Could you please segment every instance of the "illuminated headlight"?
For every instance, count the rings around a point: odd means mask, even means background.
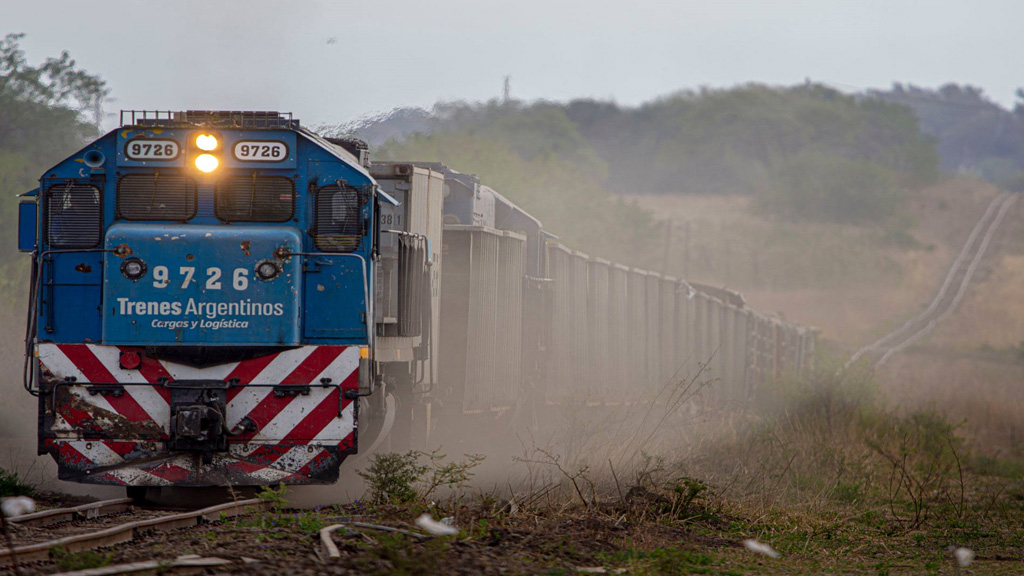
[[[217,169],[219,165],[219,161],[217,157],[211,154],[200,154],[195,159],[195,165],[198,170],[205,173],[210,173]]]
[[[282,270],[280,265],[276,261],[270,260],[262,260],[256,264],[254,272],[257,278],[264,281],[269,281],[279,276]]]
[[[125,277],[131,280],[135,281],[141,278],[145,275],[147,269],[145,263],[140,258],[132,257],[124,260],[121,265],[120,270]]]
[[[195,139],[195,144],[197,148],[203,151],[207,151],[207,152],[216,150],[219,144],[216,136],[209,134],[198,134]]]

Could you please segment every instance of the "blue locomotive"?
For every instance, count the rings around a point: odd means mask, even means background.
[[[39,451],[54,456],[62,480],[145,487],[330,483],[358,444],[405,446],[426,441],[438,419],[475,413],[519,413],[573,398],[591,403],[628,403],[656,390],[688,364],[726,382],[737,395],[788,369],[805,368],[813,355],[815,332],[746,310],[741,296],[591,257],[563,246],[533,217],[472,176],[435,163],[369,162],[367,147],[358,140],[322,138],[281,112],[123,112],[121,125],[46,172],[20,205],[19,248],[33,254],[25,385],[38,399]]]
[[[275,113],[185,112],[177,113],[129,113],[120,126],[49,170],[21,207],[20,249],[33,252],[27,388],[39,396],[39,448],[55,456],[61,479],[132,486],[204,485],[330,482],[336,479],[340,462],[356,449],[356,413],[361,383],[365,391],[374,337],[372,287],[379,235],[376,219],[381,202],[388,202],[365,169],[365,151],[328,142],[286,115]]]

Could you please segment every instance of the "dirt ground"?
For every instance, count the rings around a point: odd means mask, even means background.
[[[357,521],[419,533],[412,520],[424,511],[424,505],[323,507],[313,510],[279,509],[210,524],[193,529],[149,534],[134,542],[100,550],[74,553],[57,552],[52,563],[23,566],[24,575],[51,574],[61,571],[152,560],[167,561],[188,554],[225,559],[233,563],[206,573],[278,576],[282,574],[462,575],[677,574],[962,574],[946,544],[957,541],[950,535],[924,530],[896,535],[879,535],[869,510],[841,508],[826,522],[808,513],[764,512],[728,506],[710,499],[699,499],[678,510],[668,510],[665,495],[638,490],[596,505],[510,509],[502,503],[483,499],[457,507],[430,509],[436,516],[451,514],[460,532],[453,536],[419,538],[369,527],[353,527],[337,532],[334,539],[341,553],[339,562],[328,564],[319,556],[321,527]],[[968,574],[1019,574],[1022,565],[1020,536],[1007,518],[987,525],[1001,534],[984,534],[973,539],[980,550],[986,541],[1000,541],[979,552]],[[781,557],[776,558],[753,552],[744,547],[747,539],[769,542]]]

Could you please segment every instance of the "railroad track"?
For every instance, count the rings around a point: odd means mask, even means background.
[[[903,350],[927,334],[958,307],[964,296],[975,272],[1006,213],[1021,194],[1015,193],[1003,193],[995,198],[972,230],[962,250],[952,264],[938,292],[930,304],[924,311],[907,321],[902,326],[856,352],[844,366],[844,371],[863,357],[868,357],[874,367],[882,365],[893,355]]]
[[[130,498],[98,502],[77,507],[50,510],[7,519],[10,525],[31,528],[47,528],[42,531],[18,531],[15,548],[0,547],[0,567],[33,562],[44,562],[50,560],[52,550],[60,548],[69,553],[115,545],[131,541],[148,532],[174,530],[192,527],[202,523],[253,512],[266,507],[268,503],[258,499],[242,500],[186,512],[175,512],[141,509],[132,506]],[[121,517],[129,521],[116,522]]]

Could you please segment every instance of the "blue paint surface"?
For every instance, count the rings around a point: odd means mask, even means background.
[[[122,247],[123,257],[112,251],[105,253],[103,272],[103,342],[109,344],[159,345],[170,344],[299,345],[299,304],[301,300],[299,257],[280,259],[274,255],[283,250],[292,253],[301,251],[300,231],[294,227],[262,226],[163,225],[154,231],[154,226],[140,223],[113,225],[106,233],[105,245],[109,251]],[[146,273],[141,279],[131,280],[122,273],[121,266],[127,258],[139,258],[146,264]],[[283,270],[276,278],[266,281],[257,278],[254,269],[262,260],[276,263]]]

